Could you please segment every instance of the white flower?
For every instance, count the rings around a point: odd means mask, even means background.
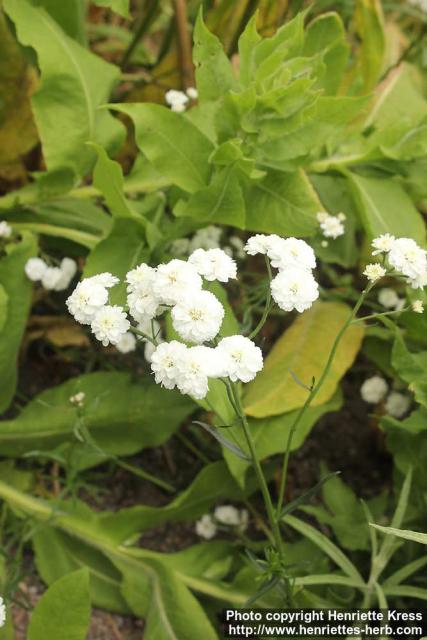
[[[205,513],[196,523],[195,528],[197,535],[207,540],[212,539],[216,535],[217,531],[217,527],[211,515]]]
[[[386,269],[378,263],[372,263],[367,265],[363,273],[369,281],[374,282],[386,275]]]
[[[231,505],[222,505],[215,508],[214,513],[215,519],[219,522],[231,526],[238,526],[241,521],[240,511],[235,507]]]
[[[189,101],[189,97],[181,91],[172,89],[167,91],[165,95],[165,100],[167,104],[171,107],[172,111],[181,112],[185,111],[186,106]]]
[[[323,222],[329,217],[329,213],[323,211],[316,213],[316,217],[319,223],[319,224]]]
[[[388,255],[389,263],[393,266],[395,270],[401,273],[411,279],[416,279],[426,273],[427,269],[427,252],[419,247],[415,241],[409,238],[398,238],[393,243]]]
[[[114,306],[106,305],[97,311],[91,323],[91,329],[97,339],[105,346],[109,344],[117,345],[121,338],[130,329],[130,323],[122,307],[115,305]]]
[[[345,230],[342,220],[339,216],[335,216],[327,215],[326,218],[320,221],[320,227],[324,236],[328,238],[332,238],[335,239],[344,234]]]
[[[0,597],[0,627],[3,627],[6,621],[6,607],[4,603],[4,601],[2,597]]]
[[[117,350],[121,353],[124,354],[130,353],[136,349],[136,343],[137,343],[135,335],[129,331],[124,333],[119,340],[116,345]]]
[[[408,284],[410,284],[413,289],[415,289],[424,288],[427,284],[427,271],[414,278],[408,278]]]
[[[183,340],[199,344],[212,339],[218,334],[224,317],[224,308],[215,295],[208,291],[200,290],[193,293],[185,295],[182,300],[173,307],[171,314],[173,326]]]
[[[311,307],[313,303],[319,296],[318,285],[311,272],[297,267],[290,267],[285,270],[280,272],[271,282],[271,291],[274,299],[280,308],[286,311],[291,311],[295,309],[299,312],[303,312]]]
[[[371,244],[375,251],[372,251],[372,255],[375,256],[381,253],[388,253],[391,249],[395,241],[395,237],[388,233],[381,235],[373,240]]]
[[[80,324],[90,324],[95,315],[108,301],[108,294],[107,287],[102,285],[100,282],[111,282],[107,278],[103,279],[96,276],[91,278],[87,278],[78,283],[72,294],[68,298],[66,302],[69,311]]]
[[[85,279],[90,281],[95,284],[100,285],[108,289],[115,285],[119,282],[119,278],[113,275],[109,272],[102,272],[104,273],[97,274]]]
[[[77,271],[77,263],[71,258],[66,257],[61,260],[60,267],[61,275],[55,287],[55,291],[61,291],[67,289],[71,281],[75,275]]]
[[[233,259],[225,253],[221,248],[208,249],[210,250],[199,249],[195,250],[189,257],[189,262],[194,265],[198,273],[208,281],[212,281],[217,280],[221,282],[227,282],[231,278],[236,278],[237,272],[237,266]]]
[[[168,389],[172,389],[176,386],[178,371],[177,364],[182,358],[187,349],[186,345],[174,340],[172,341],[159,344],[151,355],[151,368],[155,376],[155,382]]]
[[[382,288],[378,293],[378,302],[386,308],[390,309],[395,308],[398,304],[400,300],[395,290],[388,288]]]
[[[199,248],[202,248],[206,250],[215,248],[219,248],[220,244],[220,240],[222,233],[222,229],[219,227],[214,225],[210,225],[196,231],[190,243],[190,252],[191,252]]]
[[[226,374],[232,381],[240,380],[243,382],[250,382],[263,367],[263,356],[260,348],[255,345],[253,341],[246,337],[238,335],[223,338],[218,345],[217,350],[223,362],[223,367]]]
[[[273,236],[269,236],[262,234],[257,234],[248,239],[244,248],[248,255],[255,255],[259,254],[266,255],[270,245],[270,241]],[[274,237],[279,238],[279,235]]]
[[[12,229],[10,225],[5,221],[1,221],[0,224],[0,237],[3,238],[8,238],[10,237],[12,233]]]
[[[385,380],[379,376],[374,376],[370,378],[365,380],[361,387],[360,391],[362,399],[366,402],[372,404],[376,404],[382,400],[385,396],[388,390],[388,386]]]
[[[151,364],[152,360],[152,356],[157,347],[152,342],[146,341],[144,347],[144,357],[147,362]],[[158,344],[162,343],[163,341],[162,339],[158,339]]]
[[[236,236],[232,236],[229,238],[229,242],[231,246],[235,251],[235,256],[236,254],[237,259],[241,259],[245,258],[245,253],[244,249],[245,245],[240,237]]]
[[[291,237],[286,239],[281,238],[277,236],[271,236],[268,245],[267,254],[271,261],[272,266],[281,270],[291,267],[297,267],[308,270],[316,268],[316,259],[313,249],[305,241]]]
[[[145,293],[152,292],[152,286],[156,276],[156,271],[157,270],[144,263],[142,263],[126,274],[127,289],[128,293],[141,292]]]
[[[155,297],[162,303],[169,305],[173,305],[182,300],[187,295],[201,289],[202,285],[202,280],[195,267],[191,264],[185,261],[177,259],[173,259],[169,263],[159,265],[153,285],[153,292]]]
[[[159,300],[150,292],[143,292],[132,292],[126,297],[130,315],[138,322],[143,322],[147,320],[150,320],[159,314]]]
[[[41,282],[43,286],[46,290],[54,290],[60,281],[61,277],[62,277],[62,273],[59,267],[52,267],[48,266],[44,272],[42,277]]]
[[[185,349],[177,360],[176,365],[177,372],[176,379],[176,386],[182,394],[187,394],[196,399],[201,399],[205,398],[209,390],[208,383],[208,373],[209,363],[207,359],[206,347],[201,346],[198,346]]]
[[[186,89],[186,93],[189,98],[193,100],[197,100],[198,98],[198,92],[196,88],[192,87],[189,87]]]
[[[84,392],[79,392],[69,398],[70,403],[80,408],[84,406],[84,403],[86,395]]]
[[[327,248],[329,245],[328,241],[324,240],[322,240],[321,243],[321,247],[323,248]]]
[[[412,310],[416,313],[422,314],[424,312],[424,308],[423,301],[419,299],[416,300],[412,302]]]
[[[387,398],[385,404],[385,410],[387,414],[395,418],[401,418],[408,410],[411,404],[411,399],[406,395],[398,392],[392,391]]]
[[[30,280],[34,282],[41,280],[45,272],[49,268],[45,261],[38,257],[31,257],[26,263],[24,269],[25,273]]]
[[[190,240],[187,238],[181,238],[174,240],[171,244],[170,248],[170,252],[173,256],[178,257],[182,257],[188,255],[190,248]]]

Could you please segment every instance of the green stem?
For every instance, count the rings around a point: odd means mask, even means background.
[[[148,341],[155,346],[159,346],[155,338],[150,337],[150,336],[139,329],[135,327],[131,326],[129,329],[130,332],[143,338]]]
[[[403,307],[402,309],[386,312],[384,312],[376,313],[361,317],[362,318],[357,318],[352,321],[352,324],[355,324],[359,322],[364,322],[364,321],[378,318],[388,316],[399,314],[406,311],[410,310],[410,309],[409,305],[408,307]]]
[[[270,311],[272,305],[271,296],[271,284],[272,276],[270,263],[267,257],[265,255],[265,261],[268,273],[269,281],[264,310],[261,318],[255,328],[248,337],[251,339],[255,338],[264,325],[266,321]]]
[[[287,474],[290,454],[293,438],[297,428],[306,411],[319,392],[325,380],[328,375],[341,339],[349,326],[353,321],[357,313],[362,305],[365,298],[374,285],[371,282],[361,294],[356,304],[348,318],[341,328],[336,337],[329,355],[328,359],[318,382],[312,386],[309,394],[303,406],[296,417],[294,422],[291,427],[289,434],[283,461],[277,508],[277,518],[280,518],[280,514],[282,509],[286,487]]]

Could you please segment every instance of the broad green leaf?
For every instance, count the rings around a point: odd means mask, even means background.
[[[399,529],[392,527],[386,527],[370,523],[370,527],[371,526],[383,533],[389,535],[420,543],[426,545],[427,543],[427,534],[425,533],[408,530]]]
[[[194,41],[193,58],[196,71],[196,81],[200,100],[205,101],[216,100],[232,89],[236,88],[236,82],[234,78],[231,63],[224,51],[222,45],[216,36],[209,31],[203,21],[201,10],[196,21],[194,32]]]
[[[125,18],[129,19],[130,17],[129,0],[93,0],[96,5],[109,8],[113,11]]]
[[[348,318],[351,311],[346,304],[335,302],[317,302],[312,308],[299,316],[275,344],[265,361],[264,368],[246,388],[244,399],[245,410],[248,415],[261,418],[287,412],[302,406],[307,398],[308,391],[296,383],[293,375],[305,385],[310,386],[313,378],[319,379],[327,362],[332,346],[339,331]],[[339,344],[328,376],[311,406],[318,406],[328,401],[333,395],[341,378],[352,364],[361,345],[364,331],[362,325],[353,325],[346,330]]]
[[[60,26],[65,33],[70,37],[74,39],[83,45],[86,45],[85,23],[86,13],[86,4],[85,0],[65,0],[61,2],[57,0],[31,0],[32,4],[37,7],[43,7]]]
[[[145,230],[142,221],[126,218],[116,218],[110,233],[105,239],[98,243],[88,257],[84,271],[84,278],[107,271],[120,278],[121,282],[111,290],[110,301],[114,304],[126,304],[126,283],[124,279],[127,272],[148,259],[148,250]]]
[[[8,311],[8,295],[4,286],[0,284],[0,336],[7,321]]]
[[[318,227],[316,213],[323,208],[306,176],[303,172],[287,173],[276,171],[270,171],[266,177],[253,183],[245,192],[246,210],[246,229],[253,231],[271,233],[276,233],[282,236],[306,236],[313,235]]]
[[[325,13],[315,18],[309,25],[306,32],[306,39],[304,47],[304,55],[311,55],[320,54],[326,67],[324,75],[320,80],[320,85],[325,91],[326,95],[333,95],[337,93],[341,83],[343,74],[348,64],[350,47],[346,40],[346,35],[344,26],[341,17],[336,13]]]
[[[19,41],[24,45],[33,47],[36,51],[41,72],[41,84],[32,97],[33,112],[42,142],[43,152],[48,169],[53,170],[62,167],[69,167],[78,176],[86,175],[94,160],[94,152],[85,143],[89,141],[98,142],[108,149],[114,149],[123,141],[124,127],[106,111],[98,110],[99,106],[107,101],[111,92],[119,77],[119,70],[90,52],[66,35],[59,26],[42,7],[35,8],[25,0],[5,0],[3,4],[8,15],[15,24]]]
[[[7,248],[7,253],[0,261],[0,283],[3,293],[3,305],[7,296],[7,305],[6,314],[0,334],[0,378],[2,382],[0,389],[0,411],[4,411],[9,405],[15,391],[17,376],[17,360],[21,341],[24,331],[31,303],[32,285],[24,273],[24,268],[28,259],[36,254],[36,245],[34,237],[29,234],[23,234],[22,240],[17,244],[10,244]]]
[[[157,446],[169,438],[193,408],[192,402],[181,394],[163,389],[145,377],[133,384],[130,374],[115,372],[98,372],[79,376],[41,393],[23,409],[17,418],[0,422],[0,439],[2,454],[14,457],[33,450],[49,450],[64,442],[77,442],[73,429],[78,425],[76,410],[68,399],[78,392],[85,392],[85,425],[100,447],[109,454],[129,455],[143,448]]]
[[[90,616],[89,575],[87,569],[83,568],[61,578],[52,585],[37,604],[31,616],[28,631],[28,640],[57,640],[59,630],[62,640],[85,640],[88,631]]]
[[[136,217],[131,204],[126,198],[124,192],[124,180],[122,167],[118,162],[111,160],[103,147],[92,142],[91,144],[98,156],[93,172],[93,181],[94,185],[103,195],[107,205],[113,217]]]
[[[410,237],[424,245],[425,239],[425,225],[422,217],[407,194],[397,181],[390,179],[367,177],[353,174],[348,174],[348,182],[354,196],[356,206],[362,223],[368,236],[372,238],[385,233],[390,233],[397,236]]]
[[[257,24],[258,12],[256,12],[248,22],[238,41],[239,59],[239,76],[240,82],[245,88],[252,82],[255,72],[255,66],[254,53],[256,45],[261,41],[261,37],[257,31]]]
[[[363,79],[361,90],[366,93],[372,90],[375,86],[380,77],[383,70],[386,46],[386,42],[384,30],[384,19],[380,0],[356,0],[355,11],[355,23],[358,34],[361,40],[361,44],[356,53],[356,58],[355,65],[356,71]],[[357,83],[360,78],[356,78]]]
[[[213,144],[206,136],[183,115],[174,112],[162,106],[153,104],[113,104],[111,108],[124,113],[131,117],[135,126],[136,141],[140,149],[159,173],[171,182],[185,191],[192,193],[206,186],[209,178],[210,170],[208,159],[213,149]]]
[[[256,45],[254,53],[254,58],[257,69],[256,78],[261,81],[270,75],[280,71],[281,63],[286,59],[296,56],[301,52],[304,42],[304,25],[305,11],[300,11],[294,18],[280,27],[272,37],[264,38]]]

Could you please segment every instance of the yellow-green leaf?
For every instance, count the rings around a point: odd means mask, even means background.
[[[332,302],[317,302],[311,309],[300,316],[282,336],[277,342],[266,359],[264,368],[254,381],[248,385],[244,400],[245,410],[248,415],[256,417],[264,417],[284,413],[302,406],[307,398],[308,391],[296,382],[295,378],[310,386],[313,376],[317,381],[322,373],[336,336],[351,311],[347,304]],[[335,391],[339,381],[351,365],[361,345],[364,329],[357,324],[348,328],[340,342],[329,374],[312,404],[319,405],[329,400]]]

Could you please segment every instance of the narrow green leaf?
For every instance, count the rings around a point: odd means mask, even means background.
[[[370,526],[380,531],[385,534],[412,541],[417,542],[421,544],[427,544],[427,534],[420,532],[413,531],[409,530],[398,529],[393,527],[384,527],[370,522]]]
[[[315,496],[324,484],[337,475],[341,472],[334,472],[328,474],[325,476],[311,488],[287,504],[283,509],[280,516],[282,519],[285,515],[290,514],[301,506],[308,502],[311,498]]]
[[[134,211],[130,202],[126,198],[124,192],[124,180],[122,168],[118,162],[111,160],[103,147],[94,143],[89,144],[96,152],[98,156],[93,173],[93,181],[94,185],[103,195],[107,205],[113,217],[138,217]]]
[[[219,443],[230,451],[235,455],[240,458],[247,461],[251,460],[250,456],[244,453],[241,448],[232,442],[228,439],[219,431],[210,425],[206,423],[199,421],[194,421],[194,423],[200,426],[216,439]]]

